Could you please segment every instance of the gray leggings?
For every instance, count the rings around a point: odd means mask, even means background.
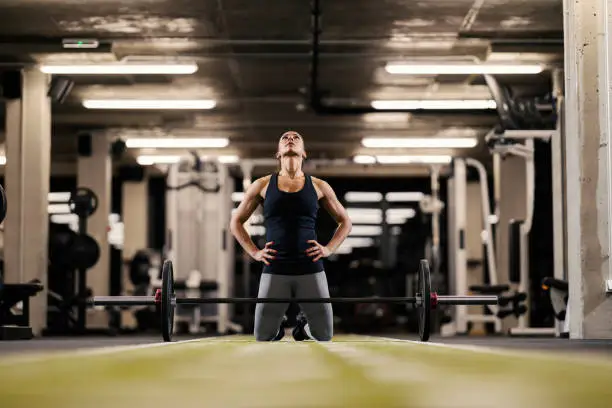
[[[258,298],[276,297],[285,298],[293,297],[304,298],[329,298],[329,292],[325,271],[322,271],[314,274],[296,275],[281,275],[262,273],[259,286]],[[257,341],[272,341],[278,333],[280,326],[289,304],[285,303],[257,303],[255,310],[254,333]],[[306,318],[308,325],[307,330],[314,340],[321,341],[330,341],[333,335],[333,315],[331,303],[307,303],[299,305]]]

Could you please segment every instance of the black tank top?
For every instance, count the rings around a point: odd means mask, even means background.
[[[303,187],[300,191],[288,193],[278,189],[278,173],[273,173],[267,188],[263,205],[263,212],[266,231],[266,242],[274,241],[271,247],[277,251],[276,258],[270,261],[270,265],[264,265],[263,273],[267,273],[283,275],[296,275],[321,272],[324,268],[322,259],[315,262],[305,252],[311,245],[307,240],[317,240],[316,231],[316,220],[319,207],[317,193],[314,187],[310,176],[305,175],[305,182]]]

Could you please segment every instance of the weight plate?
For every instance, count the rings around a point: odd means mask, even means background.
[[[72,266],[76,269],[89,269],[96,265],[100,257],[100,248],[96,240],[89,235],[83,234],[77,234],[72,241],[69,252]]]
[[[161,319],[162,335],[165,342],[169,342],[172,341],[174,318],[174,299],[173,276],[173,266],[171,260],[164,260],[162,267],[162,285],[161,308]]]
[[[151,262],[150,257],[146,250],[138,250],[132,259],[129,263],[129,274],[130,280],[133,284],[137,286],[144,285],[148,285],[150,281],[149,271],[151,267]]]
[[[7,198],[6,193],[3,187],[0,184],[0,224],[5,219],[7,211]]]
[[[98,198],[94,191],[86,187],[80,187],[73,191],[69,199],[69,206],[72,213],[76,214],[81,217],[87,217],[91,216],[95,212],[98,207]]]
[[[431,308],[431,286],[430,271],[428,261],[423,258],[420,262],[418,277],[418,288],[419,292],[416,297],[420,297],[420,302],[418,305],[418,312],[419,334],[421,341],[425,342],[429,340],[430,334],[430,326],[431,318],[430,320]]]

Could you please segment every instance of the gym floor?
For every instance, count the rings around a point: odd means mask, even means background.
[[[251,336],[230,336],[195,339],[179,339],[172,343],[161,343],[158,337],[140,337],[41,339],[19,342],[0,342],[0,398],[2,408],[45,406],[50,407],[166,407],[173,404],[177,407],[281,407],[285,408],[328,407],[470,407],[556,407],[610,407],[612,398],[612,341],[585,341],[496,337],[433,338],[429,343],[421,343],[408,338],[347,335],[337,335],[331,343],[295,342],[288,335],[283,341],[274,343],[256,343]]]

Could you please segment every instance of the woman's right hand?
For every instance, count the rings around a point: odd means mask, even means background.
[[[278,252],[270,247],[273,243],[274,242],[267,242],[264,247],[258,251],[254,254],[253,258],[257,261],[263,262],[266,265],[270,265],[269,261],[267,260],[272,260],[276,258],[272,255],[277,253]]]

